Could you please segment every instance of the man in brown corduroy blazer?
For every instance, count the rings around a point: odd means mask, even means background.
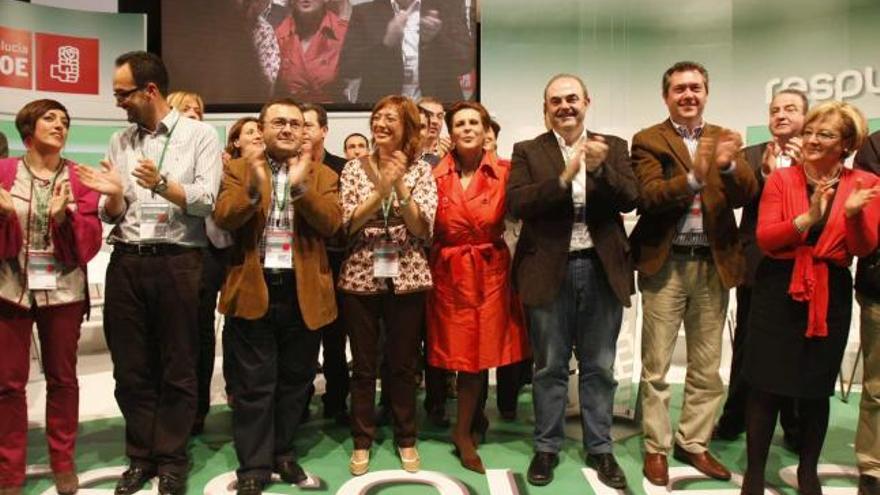
[[[756,179],[740,150],[742,140],[738,133],[703,122],[702,116],[708,93],[708,73],[702,65],[692,62],[679,62],[666,70],[662,82],[663,96],[671,118],[635,134],[631,150],[635,173],[640,188],[639,220],[630,238],[643,305],[641,393],[645,450],[644,475],[651,482],[660,486],[668,483],[667,455],[671,449],[676,459],[691,465],[712,478],[729,480],[731,473],[708,452],[715,415],[723,400],[724,390],[720,374],[721,342],[730,289],[742,281],[745,265],[733,210],[746,204],[757,191]],[[683,404],[674,446],[668,411],[670,392],[665,377],[670,365],[677,335],[683,321],[685,328],[688,364]]]
[[[333,235],[341,225],[342,214],[338,199],[338,176],[327,166],[312,160],[311,144],[303,141],[304,117],[298,105],[293,100],[281,99],[265,105],[260,116],[266,150],[245,150],[246,158],[230,161],[225,170],[214,214],[217,225],[231,232],[236,243],[232,246],[226,280],[221,292],[219,308],[227,317],[229,371],[233,374],[233,434],[238,461],[238,493],[258,494],[269,481],[274,470],[286,482],[294,485],[307,477],[298,463],[293,443],[296,430],[308,397],[308,388],[314,377],[320,343],[320,328],[337,317],[334,287],[324,239]]]

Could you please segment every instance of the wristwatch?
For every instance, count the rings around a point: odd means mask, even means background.
[[[159,194],[164,193],[168,188],[167,178],[165,174],[160,175],[160,179],[158,183],[152,188],[152,192]]]

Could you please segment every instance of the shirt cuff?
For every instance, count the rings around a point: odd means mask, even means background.
[[[729,175],[732,174],[736,169],[737,163],[734,159],[727,168],[718,169],[721,174]]]
[[[692,192],[697,192],[701,191],[704,187],[704,183],[703,183],[696,178],[693,172],[689,172],[687,175],[687,179],[688,185]]]

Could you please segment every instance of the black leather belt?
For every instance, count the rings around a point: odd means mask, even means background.
[[[689,246],[672,244],[672,253],[693,258],[709,258],[712,254],[710,246],[700,245],[695,245]]]
[[[265,283],[270,287],[275,287],[291,285],[295,282],[294,275],[294,271],[291,269],[264,269],[263,271]]]
[[[126,254],[133,254],[141,256],[151,256],[176,255],[190,252],[198,248],[189,247],[176,244],[161,243],[157,244],[138,244],[120,243],[118,242],[114,244],[114,252],[118,252]]]
[[[568,259],[598,259],[598,255],[595,248],[588,248],[574,251],[570,251],[568,254]]]

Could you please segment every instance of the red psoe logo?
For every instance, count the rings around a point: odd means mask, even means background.
[[[30,31],[9,28],[0,26],[0,87],[27,89],[32,89],[32,35]]]
[[[42,91],[88,94],[99,94],[99,40],[94,38],[83,38],[42,33],[36,33],[37,72],[36,89]]]

